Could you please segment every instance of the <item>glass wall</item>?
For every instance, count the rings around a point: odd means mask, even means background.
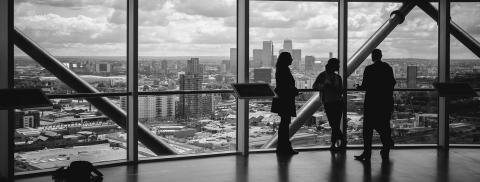
[[[395,88],[407,88],[411,89],[424,88],[433,88],[432,83],[437,79],[437,40],[438,34],[437,25],[435,21],[419,8],[415,7],[405,18],[404,22],[396,27],[377,48],[381,49],[383,54],[383,61],[388,62],[393,69],[395,78],[397,82]],[[351,2],[349,6],[348,32],[348,52],[349,56],[353,55],[370,36],[385,22],[390,17],[390,13],[400,8],[402,3],[379,3]],[[364,68],[372,63],[370,56],[353,72],[348,79],[348,87],[353,88],[355,84],[361,84]]]
[[[438,113],[437,115],[438,107],[437,94],[433,91],[396,91],[394,94],[394,111],[390,123],[392,130],[392,136],[396,144],[433,144],[437,143],[438,133]],[[363,124],[363,106],[365,94],[359,91],[349,91],[347,95],[347,112],[348,124],[347,128],[348,144],[356,145],[363,144],[362,130]],[[374,132],[373,144],[381,144],[381,143],[378,133]]]
[[[230,83],[234,83],[236,79],[235,73],[236,67],[236,0],[188,0],[184,1],[172,0],[161,1],[151,0],[139,0],[139,7],[139,76],[139,92],[149,91],[182,90],[201,90],[224,89],[230,88]]]
[[[450,133],[450,143],[455,144],[480,144],[480,97],[474,97],[472,98],[454,98],[448,101],[448,107],[450,116],[450,123],[449,127]],[[450,81],[458,83],[468,83],[472,88],[479,89],[480,87],[480,58],[477,56],[453,36],[451,36],[450,55],[451,55],[450,66]],[[480,40],[480,33],[478,30],[479,19],[470,17],[478,17],[480,10],[480,3],[476,2],[470,2],[468,3],[451,3],[451,16],[453,21],[467,33],[477,42]]]
[[[98,91],[106,93],[126,93],[126,27],[125,23],[126,15],[117,13],[125,10],[127,0],[97,1],[23,1],[17,0],[14,6],[14,26],[34,41],[43,49],[52,55],[68,69]],[[71,161],[80,160],[86,160],[94,163],[126,159],[126,146],[122,139],[126,138],[126,132],[120,125],[124,126],[126,121],[114,121],[84,98],[51,99],[54,107],[44,108],[32,108],[20,110],[15,110],[15,136],[14,141],[15,173],[44,169],[50,169],[68,165]],[[56,70],[40,65],[16,46],[14,52],[14,88],[39,88],[48,95],[55,94],[73,94],[78,93],[67,85],[73,83],[65,83],[53,75]],[[105,98],[105,102],[110,102],[120,109],[120,97],[115,97]]]
[[[196,154],[236,150],[236,99],[232,94],[230,84],[236,82],[237,59],[236,40],[236,0],[169,0],[163,1],[139,0],[139,59],[138,72],[139,92],[152,92],[138,97],[139,124],[145,125],[158,139],[163,141],[178,154]],[[15,26],[61,62],[78,76],[100,92],[109,93],[126,93],[126,0],[102,1],[17,1],[15,3]],[[338,2],[251,1],[249,9],[250,83],[268,83],[275,87],[275,63],[280,52],[291,52],[294,62],[290,67],[298,89],[310,89],[317,75],[323,71],[327,60],[332,57],[337,57],[338,32]],[[16,172],[54,168],[65,165],[74,160],[87,160],[93,162],[124,160],[126,156],[126,131],[87,100],[74,98],[56,99],[52,98],[53,108],[34,108],[15,111],[15,160]],[[431,88],[438,76],[437,65],[438,34],[437,23],[416,6],[406,17],[405,22],[397,27],[378,47],[383,50],[384,60],[392,66],[397,82],[396,88],[409,91],[398,90],[394,92],[395,102],[391,125],[396,144],[432,144],[438,141],[438,109],[437,96]],[[348,55],[352,56],[370,36],[390,17],[390,13],[400,7],[401,3],[380,3],[350,2],[348,22]],[[48,94],[76,94],[73,90],[51,73],[52,69],[43,67],[16,47],[14,79],[15,88],[39,88]],[[480,102],[478,97],[454,99],[449,101],[451,143],[467,144],[480,143]],[[251,149],[259,149],[277,132],[280,119],[278,115],[270,112],[271,100],[254,99],[249,101],[249,140]],[[478,89],[480,60],[452,36],[450,75],[451,81],[467,83]],[[294,147],[329,146],[331,129],[321,106],[291,139]],[[364,92],[352,90],[348,92],[347,121],[348,144],[361,144]],[[480,3],[452,3],[452,19],[475,39],[479,41],[478,20],[477,15],[480,10]],[[372,62],[368,58],[348,79],[348,87],[362,83],[363,69]],[[304,92],[296,98],[296,109],[302,107],[316,92]],[[127,106],[126,96],[108,98],[114,105],[125,110]],[[157,156],[139,141],[139,157],[145,158]],[[213,93],[187,92],[192,90],[199,91],[226,90],[230,91]],[[374,143],[379,143],[378,135],[374,134]]]
[[[15,146],[14,150],[15,168],[15,172],[21,172],[44,169],[57,168],[64,166],[68,166],[70,162],[78,160],[85,160],[93,163],[126,159],[126,132],[114,121],[105,115],[92,104],[86,100],[82,99],[50,99],[54,107],[38,108],[33,108],[21,110],[15,110],[15,136],[14,140]],[[120,107],[120,97],[110,97],[109,99],[115,106]]]
[[[332,57],[336,57],[338,38],[338,6],[336,2],[305,2],[283,1],[250,1],[250,10],[250,58],[249,63],[250,83],[267,83],[275,87],[275,66],[278,55],[282,52],[289,52],[294,60],[290,68],[298,89],[311,89],[316,77],[323,71],[327,60]],[[271,99],[261,100],[250,100],[250,114],[249,118],[250,128],[250,149],[257,149],[264,145],[276,133],[280,120],[278,115],[270,112],[271,104]],[[321,118],[324,109],[319,109],[315,116],[295,134],[292,140],[293,147],[324,145],[329,143],[318,141],[331,138],[329,132],[324,130],[320,125],[326,125]],[[311,92],[306,92],[296,98],[296,105],[299,109],[315,93]]]
[[[144,96],[139,97],[138,111],[139,113],[139,124],[145,125],[158,138],[175,150],[176,154],[196,154],[213,152],[236,151],[236,101],[231,93],[218,93],[216,94],[195,94],[173,95],[164,95],[160,96],[156,95]],[[186,112],[180,114],[175,112],[181,111],[179,107],[190,107],[187,105],[182,106],[181,100],[197,99],[200,104],[199,110],[191,109]],[[155,157],[156,155],[145,146],[139,142],[139,157]],[[122,98],[122,106],[125,99]]]
[[[119,11],[124,11],[126,4],[126,0],[101,1],[96,2],[90,1],[86,2],[82,1],[22,1],[16,0],[14,8],[14,26],[17,28],[56,58],[67,68],[101,92],[126,92],[126,27],[125,22],[127,14],[118,14]],[[15,52],[15,88],[41,88],[45,93],[60,94],[76,93],[52,74],[48,68],[44,68],[16,47]]]
[[[139,92],[153,92],[207,90],[222,90],[231,89],[230,83],[236,83],[236,0],[188,0],[184,1],[172,0],[163,1],[149,0],[139,0],[139,57],[138,70]],[[191,94],[169,95],[143,95],[138,99],[139,123],[145,125],[159,138],[167,143],[176,150],[177,154],[193,154],[236,150],[236,101],[232,94],[209,94],[193,93]],[[139,143],[139,155],[148,148]]]

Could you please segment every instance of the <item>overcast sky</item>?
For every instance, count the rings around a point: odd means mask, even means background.
[[[54,55],[63,56],[126,56],[126,0],[15,0],[15,25]],[[235,47],[236,35],[236,13],[235,0],[139,0],[139,48],[140,56],[229,56],[229,47]],[[327,57],[329,52],[337,53],[337,4],[317,2],[250,2],[250,48],[261,48],[263,39],[274,41],[275,53],[281,48],[284,39],[293,39],[293,47],[302,49],[302,56],[311,55],[318,57]],[[419,9],[415,8],[406,18],[405,22],[398,27],[394,31],[379,47],[384,50],[385,57],[394,58],[424,58],[435,59],[437,54],[437,27],[434,21]],[[373,33],[386,21],[392,11],[398,8],[401,4],[389,3],[349,3],[349,56]],[[480,41],[480,3],[452,3],[452,19],[475,38]],[[476,58],[473,54],[452,38],[452,58]]]

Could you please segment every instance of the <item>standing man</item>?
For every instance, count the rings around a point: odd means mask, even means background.
[[[356,160],[369,161],[371,157],[372,143],[372,137],[374,128],[380,135],[383,147],[380,153],[382,157],[382,160],[389,160],[389,151],[394,145],[391,135],[390,121],[393,110],[393,90],[396,83],[391,66],[381,60],[382,56],[382,53],[380,49],[373,49],[371,56],[373,63],[365,68],[363,78],[362,85],[358,86],[357,89],[366,91],[364,106],[363,136],[364,144],[364,150],[362,154],[358,156],[354,156]]]
[[[330,58],[325,66],[326,70],[318,75],[312,87],[316,90],[320,91],[321,99],[324,105],[325,110],[328,120],[330,126],[332,130],[331,137],[331,142],[330,151],[337,151],[337,149],[345,149],[342,147],[346,145],[345,138],[341,131],[340,126],[342,115],[342,78],[335,72],[339,70],[339,60],[335,58]],[[335,145],[339,140],[341,143],[338,148]]]

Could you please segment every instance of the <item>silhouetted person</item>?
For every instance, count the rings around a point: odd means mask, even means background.
[[[373,49],[371,56],[373,63],[365,68],[363,78],[362,85],[358,86],[358,89],[366,91],[364,105],[363,137],[364,143],[364,150],[362,154],[354,158],[358,160],[369,160],[371,156],[373,130],[375,129],[380,135],[383,146],[382,150],[380,152],[383,160],[388,160],[389,151],[394,145],[391,135],[390,121],[393,110],[393,90],[396,83],[391,66],[386,63],[381,61],[382,53],[380,49]]]
[[[295,85],[295,81],[292,75],[288,66],[292,63],[293,60],[289,52],[282,52],[279,56],[276,65],[276,70],[275,74],[276,84],[275,93],[277,94],[277,98],[273,98],[271,112],[276,113],[280,116],[281,119],[278,131],[278,137],[276,153],[281,154],[290,155],[299,153],[292,149],[291,143],[289,139],[289,125],[291,121],[291,117],[295,117],[296,115],[295,98],[299,93]]]
[[[313,85],[313,89],[320,91],[321,99],[324,105],[325,111],[330,125],[332,130],[331,139],[331,143],[330,150],[334,150],[338,149],[334,144],[339,140],[343,143],[339,146],[344,146],[345,142],[345,138],[340,129],[340,125],[342,116],[342,78],[335,72],[339,70],[339,60],[335,58],[331,58],[325,66],[326,70],[318,75]]]

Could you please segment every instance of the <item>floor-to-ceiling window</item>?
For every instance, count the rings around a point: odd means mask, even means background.
[[[26,36],[30,38],[62,64],[64,69],[70,70],[72,74],[59,76],[55,74],[59,71],[53,67],[44,59],[42,64],[29,55],[29,50],[22,50],[22,46],[16,45],[15,54],[14,88],[35,88],[42,89],[49,97],[54,107],[40,108],[18,109],[14,111],[15,135],[14,142],[15,172],[20,172],[52,168],[68,165],[73,160],[86,160],[92,162],[99,162],[121,160],[126,159],[125,145],[122,141],[126,135],[122,122],[111,118],[100,109],[96,107],[99,99],[103,99],[113,107],[121,108],[121,100],[119,96],[126,93],[126,27],[124,23],[126,15],[116,13],[125,7],[126,0],[116,0],[112,1],[15,1],[14,26]],[[84,98],[75,95],[84,93],[78,89],[79,82],[65,82],[65,77],[73,76],[87,84],[93,89],[100,93],[118,95],[103,98],[95,97]]]
[[[382,50],[383,56],[382,60],[386,62],[392,67],[396,81],[394,96],[394,111],[390,123],[392,130],[392,136],[397,144],[433,144],[437,142],[437,96],[433,89],[433,84],[437,79],[437,23],[418,7],[414,7],[405,17],[404,22],[396,27],[377,47]],[[400,8],[403,3],[380,3],[350,2],[349,6],[348,31],[348,53],[350,57],[358,51],[362,46],[390,17],[392,12]],[[347,113],[348,123],[347,132],[349,144],[362,144],[363,104],[365,93],[354,89],[356,84],[362,84],[364,68],[372,63],[370,56],[348,77],[348,87],[353,89],[347,93]],[[373,143],[380,143],[379,135],[374,133]]]
[[[449,139],[451,144],[480,144],[480,102],[479,97],[467,97],[465,98],[451,98],[447,106],[449,111],[450,117],[449,131],[450,131]],[[453,35],[451,35],[450,43],[450,81],[457,83],[468,83],[472,88],[476,89],[480,88],[480,61],[479,54],[474,54],[466,45],[461,42]],[[454,2],[456,3],[451,3],[451,13],[452,21],[467,34],[468,34],[470,38],[469,42],[477,42],[477,48],[480,35],[479,19],[474,17],[478,17],[480,10],[480,3],[476,2],[460,3]]]
[[[187,0],[183,1],[173,0],[162,1],[152,0],[139,0],[139,18],[138,27],[139,31],[138,90],[141,94],[138,99],[138,123],[144,125],[160,139],[174,149],[177,154],[194,154],[236,150],[236,100],[232,93],[230,84],[236,82],[236,0]],[[152,154],[141,142],[139,148],[139,154],[145,152]]]
[[[250,49],[249,70],[251,83],[267,83],[274,87],[276,83],[275,76],[275,65],[280,52],[289,52],[292,56],[293,62],[290,68],[295,80],[295,86],[299,89],[311,89],[318,74],[322,72],[328,59],[332,57],[337,57],[337,48],[338,10],[336,2],[307,2],[285,1],[251,1],[250,6],[250,25],[249,30],[250,36],[249,45]],[[250,149],[258,149],[265,145],[278,130],[280,118],[277,114],[270,112],[272,99],[251,99],[249,109]],[[329,145],[331,130],[322,107],[296,132],[292,139],[292,146],[297,147],[322,146]],[[296,109],[301,108],[316,92],[309,91],[301,93],[296,99]]]

